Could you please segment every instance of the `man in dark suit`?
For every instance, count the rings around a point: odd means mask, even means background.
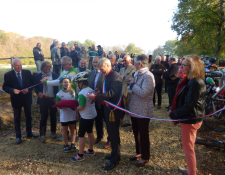
[[[120,100],[118,99],[122,99],[122,80],[120,74],[115,71],[113,71],[109,59],[105,58],[103,58],[99,60],[98,65],[99,70],[100,69],[101,73],[105,75],[105,85],[103,93],[97,92],[96,91],[96,95],[92,94],[89,95],[89,98],[92,100],[98,101],[97,102],[99,106],[102,101],[106,100],[112,103],[117,104]],[[121,111],[113,108],[106,105],[104,105],[104,112],[107,129],[107,130],[109,137],[109,141],[111,142],[111,146],[112,150],[111,155],[106,156],[105,158],[110,160],[109,164],[103,169],[105,170],[110,170],[114,168],[119,163],[120,159],[120,142],[119,131],[120,119],[122,119],[124,115],[125,114]]]
[[[94,69],[90,72],[89,73],[89,87],[93,89],[94,90],[98,90],[102,92],[103,83],[105,79],[105,76],[102,74],[101,74],[99,69],[97,65],[99,60],[99,57],[96,56],[93,60],[92,64]],[[97,113],[97,115],[95,119],[96,130],[97,132],[97,137],[94,142],[94,144],[96,144],[100,142],[103,138],[104,133],[103,130],[103,123],[104,113],[102,109],[101,111],[101,107],[103,110],[103,106],[102,104],[100,109],[98,106],[96,101],[95,106]]]
[[[58,91],[58,87],[56,86],[51,86],[40,84],[39,85],[35,87],[35,91],[38,97],[37,104],[41,105],[40,106],[41,119],[40,122],[40,140],[43,144],[45,141],[46,126],[48,117],[49,110],[50,112],[51,130],[52,138],[56,138],[56,124],[57,122],[56,117],[57,109],[56,107],[52,107],[55,103],[55,98]],[[35,77],[35,79],[34,84],[38,84],[44,77],[49,79],[50,80],[54,80],[59,78],[58,74],[54,73],[51,72],[51,66],[50,62],[46,61],[44,61],[41,66],[41,73],[37,74]]]
[[[16,58],[12,60],[12,65],[14,69],[14,70],[8,72],[4,75],[4,79],[3,90],[10,94],[11,103],[14,111],[14,123],[16,135],[16,143],[18,144],[22,142],[21,137],[20,122],[21,114],[21,110],[23,106],[26,119],[26,133],[28,138],[33,137],[37,137],[37,135],[33,134],[32,131],[32,123],[31,112],[32,96],[32,92],[33,88],[28,89],[21,91],[21,90],[29,87],[33,85],[33,76],[32,76],[30,71],[28,70],[22,70],[22,65],[20,59]]]

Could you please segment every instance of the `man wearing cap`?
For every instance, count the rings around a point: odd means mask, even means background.
[[[95,56],[98,56],[98,52],[95,50],[95,46],[94,43],[89,51],[89,55],[90,57],[88,69],[91,70],[93,69],[92,64],[92,62]]]
[[[209,56],[207,55],[204,56],[206,57],[202,60],[206,63],[209,63],[208,58],[209,60]]]
[[[98,45],[97,47],[98,51],[97,49],[98,55],[98,56],[100,59],[103,58],[103,53],[104,55],[102,48],[101,50],[101,45]]]

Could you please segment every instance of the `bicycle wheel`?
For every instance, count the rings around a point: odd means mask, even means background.
[[[224,112],[221,112],[217,114],[209,117],[206,117],[203,121],[203,122],[209,129],[220,132],[225,131],[225,116]],[[212,107],[211,103],[207,103],[205,107],[205,111],[206,115],[214,112]],[[216,110],[218,110],[224,107],[223,103],[221,102],[215,102]]]

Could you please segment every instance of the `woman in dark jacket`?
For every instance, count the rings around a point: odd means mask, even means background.
[[[194,55],[184,57],[186,58],[182,61],[181,68],[183,73],[187,75],[179,84],[176,91],[176,94],[173,100],[172,106],[172,110],[168,112],[168,116],[173,119],[188,119],[183,121],[180,121],[181,125],[182,141],[183,149],[185,153],[187,161],[188,166],[188,170],[179,167],[179,171],[185,174],[192,175],[196,175],[196,158],[195,154],[194,147],[197,131],[201,126],[202,120],[201,116],[205,115],[205,99],[206,87],[204,81],[204,66],[200,58]]]

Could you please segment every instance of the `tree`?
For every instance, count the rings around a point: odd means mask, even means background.
[[[170,40],[166,41],[165,45],[163,47],[165,51],[166,54],[172,56],[173,58],[176,54],[176,50],[177,46],[176,43],[179,41],[177,40]]]
[[[134,43],[130,43],[126,46],[125,51],[126,52],[128,53],[126,54],[130,54],[135,53],[135,55],[139,55],[143,53],[144,50],[139,47],[136,47]]]
[[[158,46],[153,52],[153,58],[154,60],[157,55],[161,55],[161,56],[165,55],[165,50],[162,46]]]
[[[86,39],[83,45],[85,46],[86,50],[88,50],[88,48],[92,46],[94,44],[95,46],[95,42],[91,40],[87,39]]]
[[[225,0],[197,0],[199,1],[193,0],[179,0],[178,9],[174,14],[173,19],[173,23],[171,29],[177,32],[178,37],[181,37],[180,43],[186,41],[188,44],[191,43],[198,46],[199,52],[207,52],[212,54],[218,58],[220,54],[221,48],[223,47],[225,39],[225,34],[224,32],[225,28],[224,21],[225,23],[224,10]]]
[[[79,47],[83,44],[79,41],[77,40],[72,40],[67,43],[68,46],[74,46],[74,43],[78,43],[78,47]]]

